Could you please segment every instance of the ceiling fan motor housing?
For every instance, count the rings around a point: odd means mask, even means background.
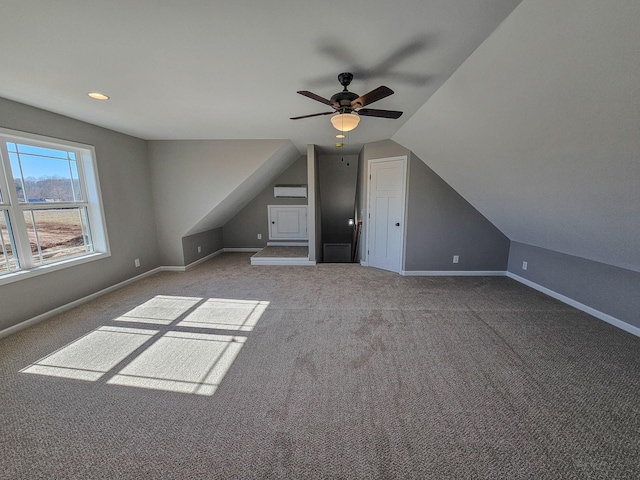
[[[333,95],[330,100],[338,113],[351,113],[354,109],[351,102],[360,96],[359,95],[348,91],[347,87],[353,79],[353,74],[348,72],[344,72],[338,75],[338,79],[340,83],[344,88],[344,90]]]
[[[356,99],[360,96],[355,93],[347,91],[342,91],[332,96],[330,100],[334,105],[334,107],[342,113],[350,113],[353,109],[351,102]]]
[[[340,83],[345,89],[346,91],[346,87],[352,82],[353,78],[353,74],[349,72],[344,72],[338,75],[338,79]]]

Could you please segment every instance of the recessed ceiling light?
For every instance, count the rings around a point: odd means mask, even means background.
[[[336,138],[340,139],[345,138],[345,135],[343,134],[339,134],[335,136],[337,137]]]
[[[101,100],[108,100],[109,98],[109,96],[103,94],[98,92],[92,92],[88,93],[88,96],[94,99]]]

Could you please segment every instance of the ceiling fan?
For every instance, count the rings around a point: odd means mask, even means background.
[[[395,92],[386,86],[381,86],[361,96],[353,92],[349,92],[347,88],[353,79],[353,73],[345,72],[338,75],[338,82],[344,87],[342,91],[335,94],[329,99],[324,98],[309,91],[298,91],[297,93],[332,107],[333,111],[319,113],[294,117],[291,117],[292,120],[335,114],[331,119],[332,124],[337,130],[344,131],[349,131],[355,129],[360,120],[359,116],[366,116],[396,119],[400,117],[403,112],[399,111],[364,108],[366,106],[393,94]]]

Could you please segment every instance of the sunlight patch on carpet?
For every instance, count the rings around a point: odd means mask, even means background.
[[[247,338],[243,337],[175,332],[169,332],[142,353],[110,380],[108,384],[157,389],[186,393],[205,395],[212,395],[235,359]]]
[[[96,382],[101,381],[106,384],[202,395],[213,395],[236,358],[247,339],[247,334],[253,330],[269,305],[267,301],[185,297],[158,295],[113,320],[118,324],[102,326],[21,370],[25,373]],[[131,326],[123,326],[127,321]]]
[[[193,297],[185,297],[158,295],[153,298],[115,319],[115,321],[124,322],[135,322],[166,325],[170,324],[182,316],[202,300],[201,298]]]
[[[39,360],[33,364],[25,368],[20,372],[91,381],[96,381],[159,332],[155,330],[151,330],[106,326],[102,326],[59,350]]]
[[[269,302],[264,302],[248,301],[225,299],[209,299],[199,306],[184,319],[177,324],[181,327],[189,326],[193,327],[230,330],[245,331],[252,331],[260,318],[268,306]]]

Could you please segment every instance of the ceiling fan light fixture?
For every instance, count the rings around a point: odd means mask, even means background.
[[[331,122],[334,127],[339,131],[344,132],[352,131],[358,126],[360,119],[358,115],[351,113],[341,113],[331,116]]]
[[[98,100],[108,100],[110,97],[102,93],[98,92],[89,92],[87,95],[92,98]]]

